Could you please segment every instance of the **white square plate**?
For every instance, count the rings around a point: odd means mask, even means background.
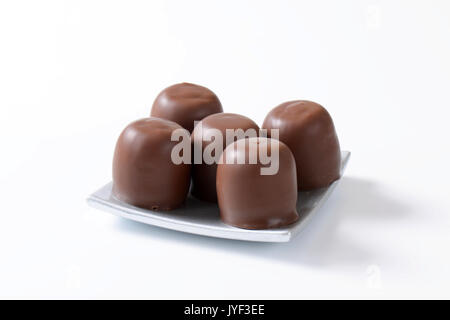
[[[112,181],[88,197],[87,201],[91,206],[114,214],[118,216],[155,226],[178,231],[213,237],[249,241],[272,242],[287,242],[300,232],[306,224],[319,209],[340,181],[339,179],[327,187],[307,192],[300,192],[297,204],[297,208],[300,218],[296,223],[282,228],[261,230],[250,230],[237,228],[224,224],[220,219],[218,206],[215,204],[201,201],[194,198],[189,195],[184,206],[174,210],[166,212],[160,212],[143,209],[129,205],[116,199],[112,194]],[[341,164],[341,178],[350,157],[350,152],[346,151],[342,151]]]

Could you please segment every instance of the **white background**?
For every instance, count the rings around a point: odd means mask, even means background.
[[[199,1],[0,1],[0,298],[450,298],[449,110],[450,106],[450,3],[446,1]],[[289,99],[309,99],[323,104],[333,116],[342,148],[353,153],[344,179],[304,232],[288,244],[251,243],[214,239],[168,231],[127,221],[88,207],[84,198],[111,179],[111,165],[114,145],[122,128],[134,119],[148,116],[154,98],[162,88],[184,80],[208,86],[219,96],[226,111],[244,114],[261,124],[268,110]]]

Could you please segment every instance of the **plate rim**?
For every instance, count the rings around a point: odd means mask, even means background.
[[[215,226],[180,220],[168,215],[166,217],[164,212],[156,212],[140,208],[121,202],[118,204],[106,200],[111,197],[112,187],[112,181],[106,184],[90,195],[86,200],[91,207],[108,212],[120,217],[150,225],[176,231],[194,234],[211,237],[245,241],[266,242],[288,242],[295,236],[301,232],[331,194],[342,179],[345,170],[351,155],[351,151],[341,151],[341,165],[340,178],[328,186],[326,191],[320,198],[310,213],[296,222],[283,228],[254,230],[244,229],[231,226],[221,223],[224,225]]]

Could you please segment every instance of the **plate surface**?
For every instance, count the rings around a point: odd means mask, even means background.
[[[249,241],[272,242],[287,242],[299,233],[328,197],[339,182],[340,182],[340,178],[328,187],[306,192],[300,192],[297,205],[297,208],[300,218],[296,223],[283,228],[262,230],[250,230],[242,229],[226,225],[220,219],[218,206],[215,204],[201,201],[194,198],[189,195],[185,205],[180,208],[167,212],[159,212],[143,209],[129,205],[116,199],[112,195],[112,181],[88,197],[87,201],[91,206],[114,214],[118,216],[151,225],[178,231],[213,237]],[[341,178],[350,157],[350,152],[346,151],[342,151],[341,164]]]

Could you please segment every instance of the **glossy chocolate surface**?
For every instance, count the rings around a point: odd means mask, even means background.
[[[327,110],[320,105],[310,101],[298,100],[286,102],[274,108],[265,118],[262,129],[279,129],[279,139],[289,147],[295,157],[297,169],[297,176],[298,190],[309,190],[327,186],[340,177],[340,158],[341,156],[339,142],[337,137],[332,119]],[[267,135],[270,137],[270,130]]]
[[[116,144],[113,163],[113,194],[120,200],[135,206],[152,210],[170,210],[182,205],[187,195],[190,184],[190,164],[175,165],[171,160],[172,147],[179,142],[171,141],[172,131],[176,129],[185,130],[180,126],[172,121],[156,118],[144,118],[131,123],[123,130]]]
[[[251,138],[245,140],[244,144],[237,142],[230,144],[224,151],[222,155],[222,162],[228,162],[219,164],[217,170],[217,192],[221,218],[224,223],[237,227],[248,229],[264,229],[281,227],[292,223],[298,220],[298,214],[296,210],[297,194],[296,169],[294,157],[288,147],[283,143],[277,140],[273,140],[279,148],[279,171],[274,175],[261,175],[260,169],[268,166],[261,164],[259,154],[256,165],[248,162],[250,152],[259,152],[259,148],[264,145],[268,145],[269,155],[272,150],[269,138]],[[244,152],[245,164],[238,164],[238,160]],[[223,160],[230,159],[233,163]]]
[[[208,136],[208,132],[212,129],[216,129],[220,131],[223,137],[223,142],[222,151],[227,146],[226,135],[226,129],[242,129],[244,132],[249,129],[253,129],[255,138],[258,135],[259,127],[254,121],[242,115],[230,113],[217,113],[204,118],[201,122],[202,134],[200,134],[200,126],[196,126],[191,136],[192,143],[197,142],[201,145],[202,151],[213,142],[202,138]],[[202,164],[193,164],[192,169],[192,194],[197,198],[205,201],[216,202],[217,200],[216,187],[216,173],[217,163],[209,164],[203,162]],[[221,154],[217,154],[216,157],[219,158]]]
[[[179,124],[190,132],[192,132],[194,125],[194,121],[199,121],[209,115],[217,113],[223,112],[222,106],[217,96],[212,91],[205,87],[189,83],[180,83],[171,86],[165,89],[158,95],[153,104],[151,112],[151,116],[170,120]]]

